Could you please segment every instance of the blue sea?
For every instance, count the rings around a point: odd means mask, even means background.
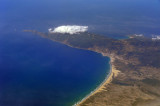
[[[70,106],[79,101],[101,84],[105,78],[109,73],[110,66],[108,57],[104,57],[100,54],[90,51],[72,48],[62,44],[29,33],[23,32],[23,30],[36,30],[42,32],[48,32],[48,28],[53,28],[62,25],[82,25],[89,26],[89,32],[115,38],[125,38],[126,35],[135,34],[144,34],[145,36],[160,35],[160,0],[0,0],[0,106]]]

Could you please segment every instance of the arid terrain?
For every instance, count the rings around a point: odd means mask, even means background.
[[[112,76],[112,80],[109,84],[103,85],[105,86],[101,92],[98,92],[88,98],[80,103],[79,105],[82,106],[160,106],[160,41],[158,40],[153,41],[152,39],[143,37],[134,37],[126,39],[122,39],[120,40],[104,37],[104,36],[87,33],[83,33],[74,35],[66,34],[55,34],[36,32],[38,31],[25,30],[25,32],[31,32],[54,41],[56,41],[67,45],[76,48],[91,50],[100,53],[111,58],[111,62],[115,69],[119,71],[118,75],[114,75]]]

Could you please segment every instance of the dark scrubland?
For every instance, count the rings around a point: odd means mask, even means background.
[[[117,77],[113,77],[113,79],[111,83],[105,86],[105,90],[101,92],[99,92],[94,95],[93,95],[85,101],[80,104],[80,106],[160,106],[160,40],[154,41],[148,38],[142,37],[138,37],[121,40],[114,39],[105,37],[106,36],[97,35],[88,33],[72,34],[74,35],[66,34],[53,34],[43,33],[35,31],[27,30],[27,32],[32,32],[48,39],[62,43],[72,47],[83,49],[91,50],[97,52],[102,53],[103,55],[111,57],[113,59],[112,65],[114,65],[116,69],[120,71],[120,72]]]

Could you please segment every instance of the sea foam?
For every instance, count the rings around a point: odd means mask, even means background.
[[[84,26],[72,25],[62,25],[64,26],[59,26],[53,29],[51,28],[47,30],[51,33],[59,33],[66,34],[64,33],[73,34],[77,34],[82,32],[86,32],[88,30],[88,26]]]

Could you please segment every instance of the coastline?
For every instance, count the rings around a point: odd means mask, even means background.
[[[114,65],[113,64],[113,63],[115,59],[113,56],[115,55],[108,55],[102,52],[96,51],[98,50],[93,50],[89,48],[88,49],[84,48],[73,47],[73,46],[69,44],[65,41],[63,42],[57,41],[53,39],[49,39],[56,42],[61,43],[73,48],[87,50],[102,54],[102,56],[106,56],[110,58],[110,63],[109,61],[110,67],[109,73],[104,80],[96,89],[92,91],[81,100],[76,103],[73,105],[71,106],[80,106],[82,104],[88,99],[92,96],[96,94],[97,93],[104,91],[108,91],[104,89],[107,87],[105,86],[111,83],[113,78],[117,76],[118,75],[120,71],[116,69]],[[39,34],[41,37],[47,38],[49,37],[44,36],[46,35],[40,32],[29,30],[24,30],[24,32],[30,32]]]
[[[160,95],[158,86],[159,86],[160,77],[159,72],[159,64],[157,64],[157,59],[155,56],[160,56],[157,52],[160,48],[158,46],[154,48],[153,46],[155,42],[151,42],[151,40],[145,39],[124,40],[120,40],[117,42],[113,40],[113,41],[109,42],[110,46],[104,47],[100,45],[96,45],[98,41],[98,43],[102,41],[101,37],[96,41],[92,41],[93,45],[89,46],[90,47],[83,45],[79,45],[73,44],[78,41],[78,43],[82,44],[88,42],[88,39],[85,39],[84,42],[79,42],[78,39],[71,38],[69,41],[68,38],[63,39],[59,39],[58,37],[53,38],[49,35],[45,35],[45,34],[40,32],[29,30],[25,30],[25,32],[31,32],[40,35],[40,36],[66,45],[73,48],[87,50],[99,53],[110,58],[110,68],[109,72],[104,80],[91,92],[88,93],[85,97],[81,99],[73,105],[71,106],[77,106],[88,105],[92,106],[97,104],[98,105],[103,106],[108,105],[112,105],[116,106],[122,104],[126,106],[135,104],[136,105],[146,105],[149,103],[152,105],[159,104],[159,95]],[[145,58],[150,60],[154,63],[155,62],[156,64],[152,64],[149,62],[144,63],[145,59]],[[128,53],[134,53],[129,57],[131,58],[126,57]],[[149,41],[150,45],[142,45],[142,43],[148,43]],[[117,54],[117,52],[121,52],[124,54]],[[106,42],[110,40],[111,39],[106,39],[105,38]],[[122,50],[120,49],[119,51],[119,46],[121,47],[122,45]],[[152,81],[156,82],[154,86]],[[113,46],[114,50],[110,50]],[[146,58],[149,54],[150,58]],[[143,49],[135,49],[138,48],[142,48],[143,46]],[[116,79],[114,84],[113,79]],[[70,41],[72,40],[76,40],[74,42]],[[117,70],[116,68],[120,69],[121,71]],[[159,42],[156,42],[156,44],[159,44]],[[148,48],[149,46],[149,50],[148,52]],[[119,61],[115,61],[115,59],[117,60]],[[62,35],[60,38],[63,37]],[[136,54],[138,53],[139,55]]]
[[[116,77],[120,71],[118,70],[116,70],[115,66],[113,64],[114,58],[112,57],[110,57],[110,63],[109,61],[110,66],[110,70],[109,73],[106,77],[104,81],[94,90],[81,100],[72,106],[79,106],[92,96],[99,92],[106,91],[108,91],[104,89],[107,88],[105,86],[111,83],[111,82],[114,76],[115,77]]]

